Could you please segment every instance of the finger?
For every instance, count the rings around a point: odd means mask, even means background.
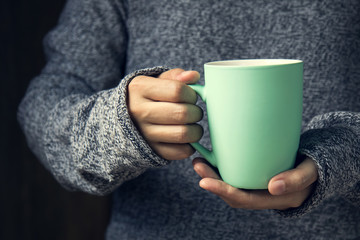
[[[233,208],[238,208],[253,209],[256,207],[249,204],[251,201],[250,196],[246,192],[236,188],[220,180],[212,178],[204,178],[199,182],[199,186],[204,189],[220,197],[221,198]]]
[[[272,195],[278,195],[290,193],[299,191],[303,190],[307,188],[317,180],[318,176],[317,168],[315,163],[311,158],[307,158],[300,164],[294,169],[280,173],[271,179],[268,185],[269,191]]]
[[[185,72],[185,70],[180,68],[173,68],[175,69],[171,69],[162,73],[157,77],[163,79],[168,79],[177,80],[177,78],[181,73]]]
[[[167,79],[162,79],[145,76],[139,76],[133,79],[129,85],[129,92],[136,92],[140,93],[142,97],[146,98],[153,101],[175,102],[182,103],[189,103],[196,104],[197,96],[194,90],[192,89],[184,83],[180,81]]]
[[[202,109],[196,105],[184,103],[155,102],[146,102],[141,105],[137,112],[135,112],[138,121],[155,124],[164,124],[168,125],[173,124],[186,124],[195,123],[201,120],[203,115]]]
[[[212,178],[220,180],[221,179],[219,175],[210,167],[205,159],[201,158],[195,158],[193,161],[193,166],[195,171],[200,177],[205,178]]]
[[[199,79],[200,78],[200,74],[196,71],[186,71],[182,69],[178,68],[174,69],[172,69],[161,74],[159,76],[160,79],[166,79],[177,80],[182,82],[186,84],[192,84],[196,83]]]
[[[184,83],[189,84],[195,84],[200,78],[200,74],[196,71],[186,71],[177,76],[177,80],[178,80]]]
[[[255,209],[276,209],[283,210],[285,209],[299,207],[307,197],[310,192],[310,188],[307,188],[302,191],[294,193],[277,196],[271,195],[268,191],[264,190],[244,190],[238,189],[222,181],[211,178],[205,178],[200,181],[200,187],[217,195],[223,199],[229,205],[234,208]]]
[[[150,145],[155,152],[160,156],[165,159],[170,160],[179,160],[187,158],[191,156],[195,151],[189,144],[179,144],[159,143],[151,143]]]
[[[177,144],[197,142],[202,138],[203,130],[201,126],[197,124],[179,125],[165,125],[145,124],[146,126],[142,128],[142,132],[146,139],[152,142],[171,143],[177,143]]]

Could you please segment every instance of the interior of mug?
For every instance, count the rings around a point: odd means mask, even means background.
[[[241,66],[245,67],[252,66],[269,66],[280,65],[293,64],[302,62],[301,60],[287,59],[245,59],[243,60],[234,60],[218,61],[206,63],[205,65],[214,66],[230,66],[228,67],[234,66],[238,67]]]

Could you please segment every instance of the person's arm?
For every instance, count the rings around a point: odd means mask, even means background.
[[[129,94],[129,84],[132,80],[141,79],[148,83],[169,69],[161,67],[140,70],[123,77],[126,56],[127,34],[124,22],[126,16],[125,9],[121,1],[69,0],[61,17],[59,24],[45,39],[45,49],[47,54],[48,62],[41,74],[32,81],[18,111],[18,119],[23,129],[31,148],[44,165],[63,186],[71,190],[78,190],[101,195],[111,192],[122,183],[139,175],[148,169],[167,165],[169,161],[159,156],[168,156],[161,150],[154,152],[147,142],[150,141],[155,148],[161,146],[151,139],[152,133],[143,135],[137,128],[143,125],[141,119],[135,127],[136,116],[130,117],[128,108]],[[198,80],[185,77],[182,84]],[[165,87],[167,95],[171,89]],[[131,107],[136,110],[136,104]],[[136,91],[131,96],[136,96]]]
[[[310,197],[304,202],[300,208],[294,209],[290,209],[280,213],[286,216],[300,216],[305,213],[316,207],[323,201],[331,197],[341,197],[357,207],[360,207],[360,113],[356,112],[333,112],[314,117],[302,135],[299,150],[300,153],[313,159],[317,166],[319,176],[312,193]]]
[[[218,174],[209,167],[204,160],[198,158],[193,161],[195,171],[203,178],[200,182],[201,187],[217,195],[234,208],[261,209],[278,209],[280,214],[286,217],[291,217],[300,216],[316,207],[324,200],[334,196],[339,196],[358,207],[360,202],[360,113],[350,112],[334,112],[315,117],[309,124],[307,130],[302,134],[300,143],[299,152],[305,160],[300,163],[296,168],[279,174],[271,179],[269,183],[269,191],[246,191],[232,187],[221,180]],[[281,184],[277,181],[281,179]]]
[[[125,60],[127,39],[124,21],[124,8],[115,1],[68,1],[57,27],[47,35],[44,43],[48,62],[41,74],[32,81],[24,98],[19,108],[18,119],[26,135],[30,147],[42,162],[62,185],[71,190],[80,190],[95,194],[107,194],[124,181],[140,174],[148,168],[161,166],[167,164],[165,160],[157,156],[144,141],[133,125],[127,111],[126,100],[127,83],[137,75],[158,75],[167,69],[160,68],[148,69],[133,73],[122,79]]]

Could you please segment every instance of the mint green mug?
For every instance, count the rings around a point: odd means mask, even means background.
[[[299,60],[275,59],[253,59],[249,60],[237,60],[212,62],[204,64],[205,85],[190,85],[205,102],[208,119],[212,152],[198,143],[190,144],[213,165],[217,167],[223,180],[234,187],[248,189],[267,189],[268,182],[274,176],[283,171],[293,168],[297,153],[301,131],[302,113],[303,69],[303,62]]]

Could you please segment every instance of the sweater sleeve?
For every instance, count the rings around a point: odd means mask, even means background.
[[[301,207],[279,212],[285,216],[290,217],[301,216],[315,208],[323,201],[332,197],[341,197],[360,209],[360,113],[352,112],[333,112],[314,117],[301,137],[299,153],[313,159],[317,165],[319,176],[314,188],[312,195],[307,199]]]
[[[155,76],[168,69],[160,67],[140,70],[123,77],[123,72],[126,55],[127,36],[124,21],[126,14],[124,5],[118,1],[104,0],[100,1],[86,0],[69,0],[64,10],[57,27],[46,36],[44,43],[48,61],[40,76],[32,80],[26,94],[19,107],[18,114],[18,120],[26,136],[29,146],[44,165],[64,187],[70,190],[79,190],[94,194],[103,195],[111,192],[122,183],[139,175],[150,168],[162,166],[170,163],[154,153],[137,130],[128,114],[127,105],[127,85],[136,75],[144,75]]]

